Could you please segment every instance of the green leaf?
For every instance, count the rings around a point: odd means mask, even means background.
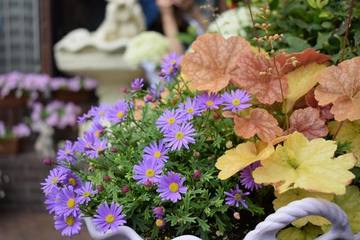
[[[301,51],[307,48],[308,48],[312,47],[304,40],[300,38],[294,36],[290,34],[284,34],[284,38],[287,43],[288,43],[289,47],[288,51]]]

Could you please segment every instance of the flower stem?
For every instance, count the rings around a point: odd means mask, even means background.
[[[336,130],[336,131],[333,136],[334,140],[335,140],[337,136],[344,124],[344,121],[341,121],[339,125]]]
[[[351,0],[349,5],[348,14],[348,15],[345,21],[345,25],[346,27],[344,36],[343,41],[344,41],[340,54],[339,62],[340,60],[340,62],[344,60],[345,56],[345,48],[349,45],[349,41],[348,38],[349,32],[351,25],[352,20],[353,10],[354,7],[356,2],[355,0]]]

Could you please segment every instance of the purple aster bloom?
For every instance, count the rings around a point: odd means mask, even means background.
[[[251,191],[256,190],[261,188],[261,184],[259,184],[255,183],[254,179],[252,174],[254,170],[260,166],[261,166],[260,160],[251,164],[242,170],[240,174],[240,181],[243,186],[247,189]]]
[[[124,225],[126,222],[124,214],[122,214],[122,206],[120,206],[116,203],[111,203],[111,205],[106,204],[108,203],[104,203],[100,205],[99,205],[95,215],[93,221],[98,231],[102,232],[106,232],[111,229],[112,231],[116,231],[118,227]]]
[[[185,179],[186,178],[182,178],[180,174],[172,172],[170,172],[165,175],[161,177],[159,182],[157,192],[160,193],[160,196],[162,200],[169,200],[175,203],[179,200],[181,199],[181,194],[185,194],[187,191],[187,187],[183,186]]]
[[[5,125],[1,120],[0,123],[0,138],[1,138],[5,137],[6,131]]]
[[[171,129],[177,125],[182,123],[186,121],[185,115],[182,111],[172,109],[174,110],[165,110],[161,116],[160,116],[156,122],[156,126],[160,129],[161,132],[166,132],[166,131]]]
[[[98,84],[97,80],[88,78],[87,78],[83,80],[83,86],[85,90],[92,90],[96,89],[96,88]]]
[[[170,82],[172,78],[176,77],[177,74],[179,69],[182,56],[178,56],[174,51],[163,58],[161,65],[161,71],[160,76],[165,80],[168,82]]]
[[[50,214],[52,214],[59,211],[60,195],[60,190],[54,190],[47,195],[46,196],[45,202],[46,208]]]
[[[91,108],[89,112],[90,115],[93,116],[94,120],[99,121],[97,120],[102,119],[106,118],[107,114],[111,107],[112,106],[110,106],[106,104],[101,104],[100,106]]]
[[[99,139],[100,138],[104,131],[104,127],[101,125],[99,121],[94,121],[92,124],[92,125],[89,131],[91,133],[95,136],[95,138]]]
[[[152,209],[153,213],[154,214],[156,218],[161,218],[159,219],[163,218],[163,217],[165,213],[165,208],[163,207],[156,207]]]
[[[223,110],[228,110],[233,112],[237,112],[247,108],[251,106],[251,102],[250,104],[251,98],[250,96],[246,91],[238,89],[236,91],[226,92],[222,95],[222,101],[224,106]]]
[[[28,137],[30,135],[31,131],[29,127],[25,124],[23,123],[21,123],[17,125],[12,128],[12,132],[17,138],[21,138]],[[1,136],[1,132],[0,134]]]
[[[149,96],[151,96],[151,100],[154,101],[161,98],[161,93],[165,90],[164,85],[160,83],[154,84],[150,86],[149,91]]]
[[[150,183],[148,182],[155,183],[159,182],[159,179],[162,172],[163,166],[163,162],[159,161],[155,159],[147,158],[149,159],[145,159],[139,164],[135,165],[133,169],[134,174],[133,178],[143,185]]]
[[[133,80],[131,84],[131,89],[134,91],[138,91],[142,89],[144,85],[144,79],[142,78],[137,78]]]
[[[90,182],[85,182],[85,184],[80,188],[74,191],[78,194],[79,203],[82,204],[87,204],[91,199],[97,192],[98,191],[94,190],[93,184]]]
[[[168,147],[173,151],[178,150],[179,150],[183,147],[187,149],[189,148],[189,144],[191,143],[195,143],[195,139],[194,138],[195,134],[195,130],[192,125],[192,124],[187,122],[180,125],[176,126],[165,132],[164,137],[164,142],[166,142]]]
[[[117,123],[121,122],[126,118],[128,110],[128,105],[124,100],[120,100],[112,107],[111,107],[107,113],[107,119],[112,123]]]
[[[198,97],[199,104],[201,109],[204,110],[209,110],[218,109],[221,104],[222,104],[222,100],[220,96],[214,93],[207,93],[205,92]]]
[[[104,152],[107,148],[107,140],[105,139],[100,140],[95,138],[95,140],[92,144],[91,148],[85,151],[86,155],[91,158],[99,158],[100,154]]]
[[[181,103],[179,106],[179,108],[183,111],[186,116],[186,118],[187,120],[191,120],[194,116],[199,116],[201,113],[202,112],[200,107],[196,98],[192,98],[188,97],[185,102],[186,103]]]
[[[47,177],[43,183],[41,183],[42,189],[45,194],[46,196],[55,190],[59,190],[59,185],[63,183],[65,181],[67,172],[65,168],[61,167],[56,167],[50,171],[50,173]]]
[[[90,133],[91,132],[86,132],[82,138],[80,138],[74,143],[75,147],[74,146],[75,150],[76,151],[80,153],[84,153],[84,152],[92,149],[96,138],[95,138],[94,134]]]
[[[151,143],[150,145],[144,148],[143,158],[146,159],[155,159],[153,160],[164,162],[168,160],[168,156],[166,155],[168,151],[168,150],[163,142],[164,141],[159,141],[158,143],[156,142]]]
[[[68,216],[73,215],[71,216],[76,216],[80,215],[79,203],[79,199],[76,193],[75,192],[73,187],[69,186],[65,187],[60,191],[59,196],[59,205],[57,209],[56,210],[56,215],[61,215]]]
[[[245,208],[248,208],[248,206],[244,198],[244,196],[246,196],[250,194],[249,192],[243,192],[243,191],[239,189],[239,184],[238,186],[237,184],[235,189],[231,189],[229,192],[225,192],[225,194],[227,197],[225,199],[227,205],[239,207],[241,203],[241,205]]]
[[[77,119],[77,123],[81,124],[86,122],[87,121],[91,119],[91,117],[88,113],[84,113],[84,114],[78,117]]]
[[[75,151],[74,145],[71,141],[67,140],[64,145],[64,147],[58,150],[57,155],[57,161],[60,162],[68,162],[74,164],[76,159],[74,153],[74,149]]]
[[[63,216],[59,215],[61,216],[56,216],[54,217],[55,223],[55,229],[59,231],[60,231],[62,236],[66,236],[71,237],[80,233],[81,227],[81,217],[80,215],[76,216],[68,215],[70,216]]]
[[[80,188],[82,185],[82,183],[79,177],[74,173],[71,170],[67,169],[66,170],[66,176],[63,183],[64,183],[65,186],[70,186],[75,189]]]

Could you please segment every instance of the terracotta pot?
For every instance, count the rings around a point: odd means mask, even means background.
[[[0,139],[0,153],[1,155],[10,154],[17,154],[19,151],[20,150],[19,139],[13,138],[9,139]]]

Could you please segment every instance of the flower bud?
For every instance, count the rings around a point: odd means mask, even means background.
[[[236,220],[240,220],[240,213],[238,212],[234,212],[233,216]]]
[[[228,148],[229,149],[233,147],[233,145],[232,140],[231,142],[230,140],[226,142],[226,148]]]
[[[106,175],[107,176],[103,176],[103,180],[106,182],[112,181],[111,180],[112,178],[110,176]]]
[[[52,166],[54,162],[52,158],[48,157],[45,157],[42,161],[43,164],[47,166]]]
[[[104,189],[103,185],[97,185],[96,188],[99,193],[104,191]]]
[[[156,218],[155,225],[160,228],[161,228],[165,226],[165,221],[163,219],[159,218],[157,220]]]
[[[193,178],[193,179],[197,180],[201,178],[202,174],[200,170],[195,170],[192,176]]]
[[[122,193],[128,193],[130,191],[128,186],[126,185],[122,187],[121,190]]]

